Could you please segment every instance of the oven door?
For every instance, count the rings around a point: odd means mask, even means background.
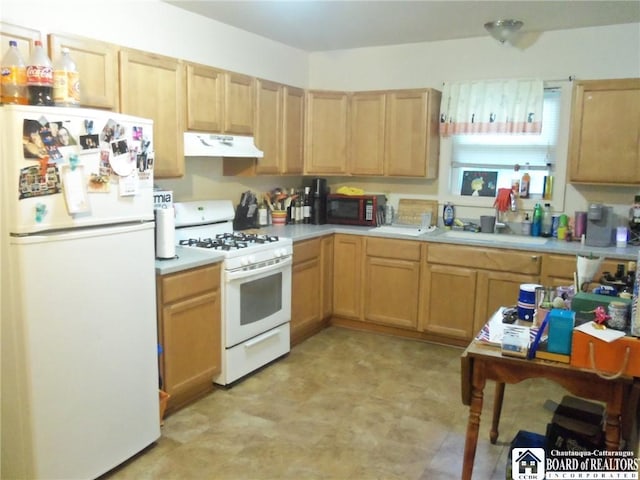
[[[289,256],[257,265],[256,268],[225,271],[224,315],[225,347],[229,348],[275,327],[290,321],[291,315],[291,272],[292,258]]]

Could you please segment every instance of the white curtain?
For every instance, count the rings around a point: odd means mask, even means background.
[[[445,83],[442,94],[440,114],[440,133],[443,137],[458,134],[537,134],[541,133],[544,89],[543,80],[497,80],[493,81],[481,81]]]

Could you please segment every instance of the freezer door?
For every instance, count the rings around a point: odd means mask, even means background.
[[[130,227],[89,229],[73,233],[12,238],[10,243],[11,295],[11,315],[2,318],[2,445],[14,450],[11,455],[2,455],[2,473],[9,478],[96,478],[132,456],[159,438],[158,378],[153,223]]]
[[[19,234],[153,219],[153,124],[151,120],[98,110],[70,108],[7,105],[0,107],[0,135],[2,154],[0,185],[7,209],[7,227],[9,232]]]

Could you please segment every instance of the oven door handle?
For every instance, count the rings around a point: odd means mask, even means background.
[[[281,333],[279,327],[272,330],[258,336],[244,343],[245,349],[248,349],[267,340],[268,339]]]
[[[273,272],[282,270],[292,264],[292,260],[291,256],[289,256],[276,263],[255,269],[245,270],[240,269],[236,271],[230,271],[226,272],[226,277],[228,281],[232,281],[241,279],[245,279],[249,277],[260,276]]]

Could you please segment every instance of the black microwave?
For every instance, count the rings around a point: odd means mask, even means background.
[[[329,194],[327,197],[327,204],[326,208],[327,216],[326,222],[330,224],[341,224],[365,226],[376,226],[384,223],[384,211],[387,198],[383,195],[360,195],[362,196],[353,195]]]

